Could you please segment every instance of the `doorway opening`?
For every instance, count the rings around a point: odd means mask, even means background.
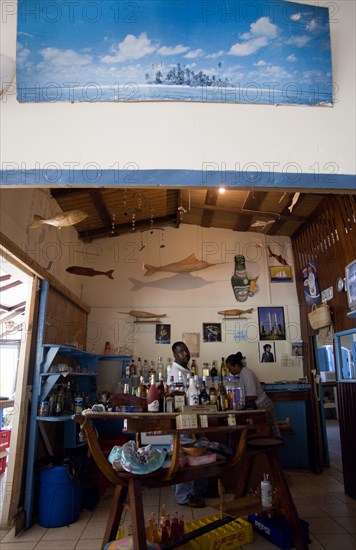
[[[3,529],[10,526],[18,512],[22,482],[24,451],[24,444],[26,437],[27,414],[29,393],[27,384],[31,343],[35,294],[35,276],[5,251],[1,249],[0,254],[0,395],[1,412],[0,417],[0,429],[3,430],[10,445],[1,451],[2,465],[4,470],[0,477],[0,524]]]

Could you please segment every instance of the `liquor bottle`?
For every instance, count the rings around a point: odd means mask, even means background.
[[[159,412],[165,412],[165,390],[163,377],[162,373],[159,378],[159,383],[157,389],[158,389],[159,397]]]
[[[164,378],[164,366],[161,357],[158,357],[157,366],[157,374],[159,379],[162,374],[162,378]]]
[[[137,368],[134,360],[132,359],[131,363],[130,364],[129,370],[130,374],[130,378],[132,376],[136,376],[137,372]]]
[[[175,382],[173,392],[173,397],[174,401],[173,404],[174,412],[182,412],[184,408],[185,402],[185,391],[184,387],[183,376],[181,372],[178,372],[178,382]]]
[[[244,390],[241,384],[239,376],[236,376],[234,394],[235,392],[235,400],[234,398],[235,404],[235,408],[238,410],[244,409],[245,405],[245,399]]]
[[[141,359],[142,358],[138,357],[137,362],[137,373],[140,377],[143,373],[142,372],[142,364]]]
[[[195,359],[192,359],[192,361],[190,369],[193,375],[193,376],[197,374],[197,367]]]
[[[151,361],[150,364],[149,372],[149,376],[151,376],[153,374],[157,375],[156,374],[156,370],[154,361]]]
[[[220,411],[224,411],[228,410],[228,398],[225,385],[224,384],[223,379],[221,379],[221,380],[218,387],[218,408]]]
[[[55,412],[55,416],[61,416],[63,412],[63,404],[61,391],[61,389],[57,395],[56,399]]]
[[[168,381],[169,379],[169,372],[171,368],[172,364],[172,362],[170,357],[167,358],[166,369],[166,375]]]
[[[165,412],[168,413],[172,413],[173,411],[173,405],[174,399],[173,395],[174,381],[174,377],[170,375],[169,383],[166,387],[165,392]]]
[[[186,402],[188,406],[200,405],[199,404],[199,393],[196,387],[193,375],[191,375],[189,379],[189,383],[188,388],[186,394]]]
[[[202,373],[205,377],[209,376],[209,363],[203,363],[203,369]]]
[[[231,278],[231,284],[237,301],[242,302],[246,301],[248,297],[249,293],[250,283],[247,273],[245,263],[245,257],[242,255],[236,255],[234,259],[235,265],[234,272]]]
[[[202,405],[208,405],[210,402],[210,398],[206,388],[206,378],[207,377],[203,376],[201,384],[201,388],[199,396],[199,403]]]
[[[144,377],[142,375],[140,378],[140,383],[137,389],[137,396],[143,399],[147,398],[148,389],[144,381]]]
[[[221,377],[228,376],[228,369],[227,369],[224,357],[222,357],[221,365],[220,370],[220,375]]]
[[[194,375],[194,380],[196,388],[197,388],[198,394],[200,394],[200,383],[198,375]]]
[[[147,397],[147,406],[148,412],[159,412],[159,404],[160,394],[155,382],[155,375],[151,373],[151,381],[150,386],[148,390]]]
[[[185,533],[185,527],[184,516],[182,513],[179,520],[179,536],[182,537]]]
[[[148,379],[149,375],[149,368],[148,361],[145,359],[143,363],[142,371],[142,375],[144,378],[144,380]]]
[[[212,367],[210,371],[210,376],[213,378],[217,376],[218,376],[217,363],[218,362],[214,361],[212,363]]]
[[[215,385],[213,376],[212,378],[211,376],[211,384],[209,388],[209,394],[210,404],[215,405],[217,405],[218,397],[218,391]]]

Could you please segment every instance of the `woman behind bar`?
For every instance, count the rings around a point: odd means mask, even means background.
[[[239,375],[240,379],[240,384],[244,391],[245,397],[246,408],[259,408],[270,409],[269,418],[271,433],[274,437],[281,437],[274,405],[272,400],[268,397],[262,388],[256,374],[243,363],[243,357],[241,352],[236,352],[238,353],[229,355],[226,360],[226,365],[232,375],[235,376]]]

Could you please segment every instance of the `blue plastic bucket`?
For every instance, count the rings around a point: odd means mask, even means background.
[[[41,469],[40,474],[39,508],[38,515],[38,523],[44,527],[58,527],[67,525],[76,522],[79,518],[82,489],[69,476],[65,466],[53,466]]]

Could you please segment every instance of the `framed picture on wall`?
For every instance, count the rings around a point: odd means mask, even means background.
[[[203,323],[203,342],[220,342],[222,341],[221,334],[221,323]]]
[[[285,265],[281,266],[269,266],[270,280],[270,281],[274,283],[274,282],[278,283],[279,282],[291,282],[293,281],[293,277],[292,270],[291,266]]]
[[[267,342],[260,342],[258,343],[259,349],[259,362],[262,363],[269,363],[276,362],[276,357],[275,342],[273,341],[269,341]]]
[[[284,311],[283,307],[258,307],[259,340],[286,340],[286,335],[284,315]]]
[[[183,333],[182,336],[182,341],[185,343],[189,350],[192,358],[198,358],[200,355],[200,333]]]
[[[171,342],[171,325],[169,324],[156,324],[155,337],[155,343],[158,344],[170,344]]]

